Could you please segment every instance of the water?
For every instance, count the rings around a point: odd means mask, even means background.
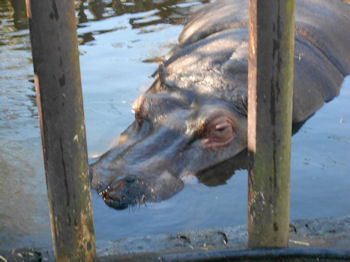
[[[76,9],[79,22],[78,27],[80,57],[89,157],[95,157],[109,149],[116,141],[118,134],[130,124],[133,118],[130,105],[135,98],[148,87],[152,80],[151,76],[158,64],[147,62],[157,57],[165,54],[175,43],[182,28],[181,24],[189,6],[201,4],[199,2],[167,1],[106,1],[76,2]],[[0,210],[0,249],[25,246],[46,247],[51,245],[45,180],[44,176],[39,126],[35,98],[29,36],[25,17],[24,0],[0,0]],[[291,218],[312,218],[329,216],[338,217],[350,214],[350,177],[350,77],[343,85],[341,95],[326,105],[311,118],[292,139],[291,208]],[[224,185],[209,188],[192,179],[186,181],[186,188],[167,201],[119,211],[108,208],[96,193],[92,191],[96,241],[149,234],[167,233],[212,227],[245,224],[247,219],[247,180],[246,171],[239,171]]]

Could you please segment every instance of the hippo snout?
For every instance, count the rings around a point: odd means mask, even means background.
[[[127,208],[129,205],[142,204],[152,199],[152,191],[150,187],[147,182],[143,179],[139,177],[135,176],[124,176],[115,181],[111,184],[106,187],[100,194],[107,205],[113,208],[121,210]]]

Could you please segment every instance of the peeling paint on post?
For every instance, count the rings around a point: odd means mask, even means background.
[[[248,147],[250,160],[248,181],[249,185],[248,202],[248,244],[249,248],[270,247],[284,247],[288,245],[289,222],[289,185],[290,163],[290,152],[292,117],[293,70],[294,56],[294,22],[295,0],[274,0],[270,1],[250,0],[249,5],[249,49],[248,116]]]
[[[56,261],[93,261],[95,257],[95,244],[88,170],[87,154],[79,62],[79,56],[77,46],[76,21],[74,7],[74,0],[26,0],[31,38],[37,100],[40,121],[49,206],[54,253]]]

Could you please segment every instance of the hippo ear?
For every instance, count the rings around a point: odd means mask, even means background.
[[[165,66],[164,67],[164,63],[160,63],[159,65],[158,72],[160,82],[163,87],[167,89],[172,89],[176,88],[176,87],[175,83],[171,82],[172,81],[167,81],[166,79],[169,74]]]
[[[159,78],[162,83],[163,83],[167,80],[165,80],[168,75],[169,75],[168,72],[165,67],[163,62],[159,64],[158,71]]]

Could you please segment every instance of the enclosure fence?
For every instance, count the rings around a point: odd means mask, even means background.
[[[188,253],[168,255],[157,258],[164,261],[245,260],[293,259],[315,257],[323,252],[329,259],[349,256],[349,254],[313,249],[287,248],[289,228],[289,185],[292,114],[294,43],[294,24],[295,0],[249,0],[249,15],[248,132],[249,171],[248,184],[248,249],[240,250],[210,251],[203,253]],[[96,261],[96,255],[89,180],[87,155],[77,40],[74,0],[44,1],[26,0],[27,14],[29,20],[38,108],[39,112],[48,196],[54,255],[56,261]]]

